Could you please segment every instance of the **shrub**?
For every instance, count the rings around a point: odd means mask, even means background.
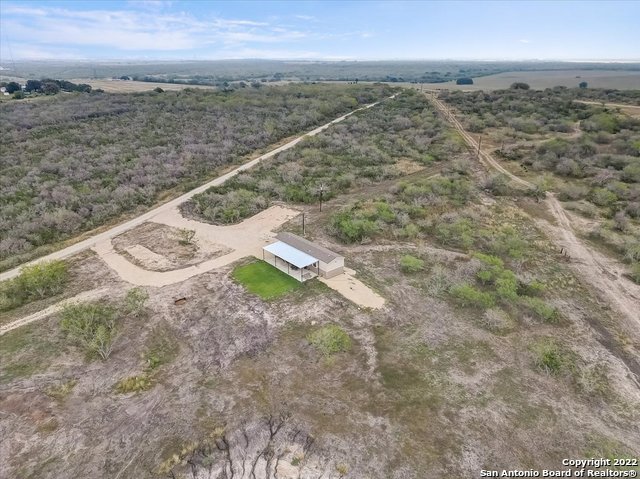
[[[485,311],[483,315],[478,318],[480,325],[492,332],[499,334],[505,333],[509,331],[513,328],[514,323],[506,312],[499,308],[492,308]]]
[[[538,341],[532,347],[534,358],[534,364],[541,370],[549,374],[557,375],[561,373],[573,370],[573,358],[571,353],[567,351],[557,342],[549,338]]]
[[[344,242],[349,243],[360,242],[367,238],[370,238],[380,228],[372,221],[367,219],[354,217],[354,211],[346,211],[334,215],[331,220],[331,225],[336,235],[340,239]]]
[[[618,200],[616,194],[604,188],[595,188],[590,195],[590,200],[595,204],[599,206],[610,206]]]
[[[178,230],[179,244],[184,245],[188,245],[192,244],[196,233],[196,231],[191,229],[181,228]]]
[[[56,386],[49,387],[46,391],[46,394],[52,398],[61,401],[65,399],[71,392],[77,383],[77,380],[73,379],[67,381]]]
[[[115,385],[115,388],[118,393],[124,394],[128,393],[135,392],[135,393],[147,390],[152,386],[152,380],[145,374],[140,375],[128,377],[121,380]]]
[[[554,307],[549,305],[542,300],[538,298],[532,297],[525,297],[521,299],[521,303],[531,312],[537,317],[542,320],[546,322],[554,323],[558,321],[559,314],[557,309]]]
[[[525,296],[539,296],[543,294],[546,289],[546,285],[543,283],[536,280],[533,280],[528,283],[524,284],[520,284],[520,290],[519,294]]]
[[[61,312],[61,328],[73,338],[89,354],[97,354],[101,359],[106,360],[112,352],[113,342],[117,334],[116,325],[117,314],[115,309],[109,306],[98,303],[79,303],[65,306]]]
[[[420,259],[410,255],[404,255],[400,261],[400,265],[401,271],[405,273],[410,274],[416,273],[424,269],[424,261]]]
[[[495,299],[491,293],[480,291],[471,285],[464,283],[466,284],[455,285],[449,289],[450,294],[461,304],[466,307],[472,307],[486,309],[493,307],[495,304]]]
[[[515,83],[511,84],[510,89],[517,90],[528,90],[530,89],[530,85],[526,84],[528,83],[520,82],[513,82]]]
[[[147,292],[143,288],[137,287],[129,290],[126,295],[124,300],[125,306],[125,311],[129,314],[136,316],[140,315],[144,309],[146,301],[147,301],[149,296]]]
[[[451,223],[439,223],[435,228],[435,237],[443,244],[468,249],[474,244],[474,226],[471,220],[467,218],[457,218]]]
[[[343,329],[336,325],[327,325],[309,334],[307,338],[310,344],[314,345],[323,355],[328,356],[340,352],[345,352],[350,350],[352,346],[351,340],[347,333]]]
[[[0,310],[8,310],[34,300],[52,296],[61,292],[64,288],[68,279],[68,266],[66,262],[58,260],[47,262],[42,262],[29,266],[22,267],[20,274],[15,278],[4,282],[0,284]]]
[[[497,174],[493,175],[484,182],[484,188],[489,191],[493,194],[497,196],[505,196],[511,194],[511,189],[508,183],[508,177],[502,173]]]
[[[604,397],[608,396],[611,392],[609,380],[609,371],[606,363],[598,363],[581,368],[577,376],[576,380],[578,388],[584,393],[590,396],[597,395]]]
[[[457,78],[456,83],[458,85],[472,85],[473,83],[473,79],[468,77]]]

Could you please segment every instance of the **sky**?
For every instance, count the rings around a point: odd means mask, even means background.
[[[462,60],[640,60],[640,1],[506,1],[494,2],[472,1],[281,1],[117,1],[22,1],[0,0],[0,61],[33,59],[140,60],[205,60],[250,58],[328,60],[456,59]]]

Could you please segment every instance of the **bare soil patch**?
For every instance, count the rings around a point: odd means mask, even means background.
[[[151,222],[147,222],[114,238],[112,242],[114,249],[135,264],[150,271],[169,271],[201,263],[207,260],[219,257],[231,252],[230,248],[214,243],[203,238],[193,239],[192,243],[181,242],[180,229],[162,224]]]

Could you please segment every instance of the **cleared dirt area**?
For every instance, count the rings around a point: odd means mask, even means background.
[[[640,89],[640,72],[628,71],[614,71],[557,70],[559,71],[552,71],[507,72],[488,76],[473,78],[474,85],[456,85],[454,81],[443,83],[424,83],[423,88],[439,90],[443,89],[466,90],[464,91],[481,90],[505,89],[515,82],[526,82],[534,89],[544,89],[556,86],[577,87],[580,82],[587,81],[589,88],[634,89]]]
[[[90,85],[94,89],[101,89],[109,93],[130,93],[135,92],[150,91],[156,88],[160,88],[167,91],[178,91],[187,88],[193,88],[214,89],[215,87],[211,86],[163,83],[122,80],[107,80],[85,79],[74,79],[73,83],[82,83]]]
[[[378,309],[383,307],[385,303],[384,298],[380,296],[359,280],[355,278],[356,272],[350,268],[346,268],[344,273],[328,279],[320,277],[319,280],[359,306],[366,308]]]
[[[207,260],[219,257],[232,252],[231,248],[216,244],[203,237],[187,241],[183,237],[180,229],[153,222],[148,222],[134,228],[114,238],[112,242],[115,251],[126,256],[131,262],[145,269],[153,271],[169,271],[201,263]]]

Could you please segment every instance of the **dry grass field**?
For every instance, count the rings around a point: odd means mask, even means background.
[[[187,88],[194,88],[213,89],[213,86],[195,85],[163,83],[135,81],[86,79],[74,79],[73,83],[83,83],[88,84],[94,89],[101,89],[109,93],[127,93],[149,91],[159,87],[167,91],[178,91]]]
[[[474,78],[474,85],[456,85],[454,81],[443,83],[423,83],[424,88],[435,89],[484,90],[505,89],[515,82],[526,82],[534,89],[544,89],[556,86],[577,87],[580,82],[586,81],[590,88],[633,89],[640,89],[640,71],[610,71],[560,70],[555,71],[538,71],[506,72],[487,76]]]

